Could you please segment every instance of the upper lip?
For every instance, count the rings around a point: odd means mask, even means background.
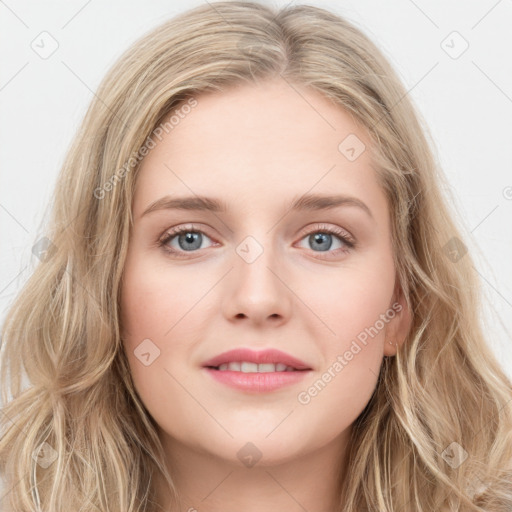
[[[309,370],[312,368],[304,362],[286,353],[276,349],[267,349],[259,351],[255,351],[245,348],[237,348],[220,354],[206,361],[201,365],[204,367],[217,367],[222,364],[233,362],[250,362],[258,364],[271,363],[275,364],[280,363],[290,366],[297,370]]]

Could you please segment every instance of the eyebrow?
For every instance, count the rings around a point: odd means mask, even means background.
[[[150,204],[146,209],[141,216],[142,217],[154,211],[166,209],[173,209],[193,211],[226,212],[228,209],[226,204],[222,201],[218,199],[202,196],[195,196],[179,197],[165,196]],[[368,214],[373,219],[372,212],[364,202],[355,197],[343,195],[330,195],[306,194],[295,200],[289,209],[296,211],[315,211],[326,210],[341,206],[353,206],[358,207]]]

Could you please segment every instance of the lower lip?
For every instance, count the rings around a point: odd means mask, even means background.
[[[294,384],[302,380],[306,375],[310,373],[310,370],[260,373],[259,372],[247,373],[236,371],[225,371],[215,370],[211,368],[203,368],[213,379],[230,387],[245,391],[256,392],[268,392],[290,385]]]

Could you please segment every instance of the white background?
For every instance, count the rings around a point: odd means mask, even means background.
[[[486,299],[484,314],[489,324],[489,339],[507,373],[512,376],[512,152],[512,2],[491,0],[464,2],[394,0],[383,3],[375,0],[308,2],[341,14],[361,27],[383,51],[398,72],[430,129],[438,151],[438,156],[455,194],[456,204],[465,225],[465,240],[476,259],[476,267],[481,276]],[[1,43],[0,94],[1,109],[0,122],[0,324],[9,305],[37,262],[30,249],[40,236],[43,217],[65,153],[100,80],[119,55],[138,37],[167,19],[205,1],[175,2],[159,0],[68,0],[64,1],[0,0],[0,39]],[[461,49],[463,41],[452,32],[457,31],[470,45],[457,59],[445,52],[443,44],[453,46],[452,53]],[[40,46],[51,47],[53,37],[58,49],[44,60],[32,47]],[[268,4],[283,6],[288,2],[279,0]]]

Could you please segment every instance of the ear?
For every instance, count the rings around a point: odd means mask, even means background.
[[[392,310],[395,314],[389,321],[386,327],[386,331],[384,345],[384,355],[389,357],[395,355],[399,347],[402,346],[412,326],[412,314],[408,306],[402,289],[397,279],[390,307],[390,313]]]

